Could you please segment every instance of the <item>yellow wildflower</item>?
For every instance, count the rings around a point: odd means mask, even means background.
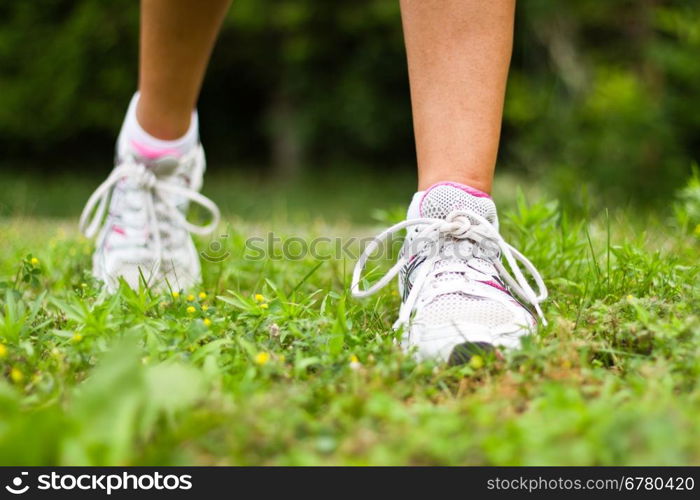
[[[261,352],[256,355],[254,359],[256,364],[261,365],[265,365],[270,359],[270,354],[266,352]]]
[[[7,353],[7,349],[5,345],[0,343],[0,358],[2,358],[6,357]]]
[[[198,295],[199,299],[203,300],[207,298],[207,294],[204,292],[200,292]]]
[[[75,333],[71,338],[71,342],[73,343],[77,343],[81,341],[83,338],[83,336],[79,333]]]
[[[190,306],[185,310],[190,314],[194,314],[196,312],[196,308],[194,306]]]
[[[30,262],[33,266],[37,266],[39,263],[39,259],[35,257],[32,257],[30,261]]]
[[[211,326],[212,322],[209,318],[204,318],[203,320],[203,324],[208,327]]]
[[[270,306],[266,303],[262,303],[261,305],[260,303],[260,308],[263,309],[268,309],[269,307]]]
[[[190,302],[195,300],[195,299],[194,295],[191,294],[187,296],[187,301],[191,301]]]
[[[209,308],[209,306],[207,305],[202,305],[201,307],[203,311],[207,311]]]
[[[11,378],[13,382],[18,383],[22,381],[24,377],[22,371],[15,367],[11,368],[10,377]]]
[[[172,296],[174,299],[178,299],[180,296],[179,292],[175,291],[173,293],[172,291]]]
[[[257,302],[266,302],[267,299],[261,294],[260,295],[259,293],[254,295],[254,300]]]

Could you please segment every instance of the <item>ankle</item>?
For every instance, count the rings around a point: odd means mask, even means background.
[[[132,99],[121,130],[119,140],[119,152],[132,151],[145,158],[153,159],[165,156],[181,157],[196,147],[199,142],[198,123],[198,117],[196,111],[191,113],[186,130],[178,135],[168,134],[164,135],[172,139],[164,139],[163,134],[153,133],[154,128],[146,126],[141,120],[139,112],[141,101],[138,91]]]
[[[443,183],[454,183],[466,186],[474,189],[490,196],[492,187],[492,179],[482,178],[475,176],[471,176],[455,174],[439,174],[435,175],[419,175],[418,191],[424,191],[435,185]]]
[[[154,107],[146,99],[140,98],[136,110],[136,117],[139,124],[148,134],[160,140],[169,141],[176,140],[184,136],[190,128],[192,120],[191,113],[184,114],[180,113],[173,113],[172,110],[162,110]]]

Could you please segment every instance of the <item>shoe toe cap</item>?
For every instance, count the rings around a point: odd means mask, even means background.
[[[405,349],[411,350],[415,349],[414,354],[418,360],[434,360],[449,362],[455,350],[459,346],[487,345],[509,349],[520,347],[522,337],[533,332],[531,325],[514,323],[501,325],[497,328],[491,328],[484,325],[462,322],[460,323],[447,323],[439,325],[429,325],[418,323],[412,324],[402,343]]]

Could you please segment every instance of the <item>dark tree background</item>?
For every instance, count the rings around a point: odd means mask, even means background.
[[[506,105],[501,162],[504,168],[526,172],[549,184],[563,196],[574,195],[583,183],[624,200],[633,197],[642,201],[663,198],[685,180],[700,149],[700,2],[696,0],[574,0],[522,0],[518,5],[516,43]],[[214,55],[201,100],[202,134],[214,168],[256,165],[277,176],[293,176],[334,165],[389,169],[414,162],[406,66],[398,0],[235,0]],[[93,170],[97,162],[105,162],[135,85],[139,3],[135,0],[34,0],[30,2],[0,0],[0,168],[11,169],[26,164]]]

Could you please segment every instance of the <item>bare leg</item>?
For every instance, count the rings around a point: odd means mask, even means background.
[[[423,190],[438,182],[451,181],[463,183],[486,192],[491,190],[500,134],[505,90],[512,47],[515,0],[401,0],[401,5],[410,79],[413,115],[418,159],[419,189]]]
[[[141,95],[137,111],[139,123],[148,132],[159,139],[170,140],[180,137],[187,132],[213,46],[231,0],[141,0],[141,37],[139,90]]]

